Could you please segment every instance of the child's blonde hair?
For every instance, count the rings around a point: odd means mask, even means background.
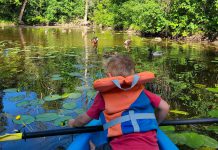
[[[108,73],[109,73],[113,76],[122,76],[124,77],[134,74],[135,66],[135,65],[131,58],[127,56],[121,55],[116,55],[118,56],[114,56],[110,58],[106,65],[107,74]]]

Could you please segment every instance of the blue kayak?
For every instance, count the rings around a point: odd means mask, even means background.
[[[97,146],[98,146],[107,142],[107,133],[103,131],[99,131],[101,132],[90,133],[80,134],[74,136],[73,141],[70,145],[67,150],[90,150],[89,144],[89,140],[90,140]],[[174,143],[159,129],[158,128],[157,133],[158,142],[160,150],[178,150],[178,149]],[[91,126],[100,125],[101,123],[101,121],[99,120],[93,120],[87,125]]]

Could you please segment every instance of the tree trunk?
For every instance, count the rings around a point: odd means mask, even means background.
[[[22,24],[23,24],[22,18],[24,13],[25,8],[28,0],[24,0],[21,8],[18,20],[19,22],[17,23]]]
[[[84,21],[84,25],[87,25],[88,24],[87,20],[88,22],[88,12],[89,4],[89,0],[86,0],[85,6],[85,10]]]

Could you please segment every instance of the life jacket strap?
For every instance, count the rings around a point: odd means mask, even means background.
[[[112,80],[113,83],[120,89],[126,91],[132,89],[138,82],[140,77],[138,75],[134,75],[133,77],[133,81],[132,82],[131,87],[127,88],[122,88],[119,82],[119,80],[115,79],[117,80]]]
[[[104,124],[103,126],[104,130],[106,130],[111,127],[118,124],[129,121],[131,121],[132,124],[134,129],[134,132],[140,132],[140,130],[139,126],[137,122],[138,119],[156,119],[156,118],[154,113],[135,113],[134,110],[130,110],[129,113],[129,115],[122,116],[112,120],[111,121]]]

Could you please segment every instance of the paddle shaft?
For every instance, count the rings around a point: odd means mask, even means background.
[[[207,124],[214,123],[218,123],[218,118],[204,118],[200,119],[196,119],[182,120],[169,120],[163,121],[160,125],[160,126],[175,125],[183,125],[198,124]]]
[[[71,134],[88,133],[92,132],[103,131],[103,126],[101,125],[97,126],[89,126],[83,127],[69,128],[53,130],[44,131],[32,132],[24,132],[23,135],[22,139],[35,138],[49,136],[66,135]]]
[[[44,131],[32,132],[24,132],[23,135],[22,139],[35,138],[49,136],[66,135],[72,134],[87,133],[101,131],[103,131],[103,126],[101,125],[97,126],[91,126],[83,127],[69,128],[53,130]],[[204,119],[199,119],[181,120],[169,120],[163,121],[160,125],[160,126],[175,125],[181,125],[198,124],[203,124],[218,123],[218,118],[202,118]]]

